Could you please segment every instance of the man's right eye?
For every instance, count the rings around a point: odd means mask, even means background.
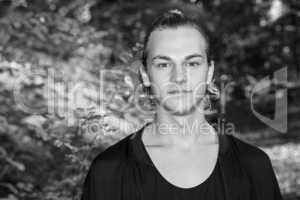
[[[158,63],[155,65],[159,68],[165,68],[170,66],[170,63]]]

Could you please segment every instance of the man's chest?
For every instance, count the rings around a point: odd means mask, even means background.
[[[168,151],[170,150],[163,151],[159,149],[147,149],[149,155],[153,163],[156,170],[165,180],[174,185],[185,188],[192,187],[200,184],[206,180],[211,174],[216,165],[218,154],[218,145],[211,145],[205,148],[200,148],[194,151],[187,152],[177,151]]]

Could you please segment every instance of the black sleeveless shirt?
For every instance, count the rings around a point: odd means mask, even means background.
[[[282,200],[281,194],[279,188],[271,163],[267,155],[261,150],[236,138],[231,135],[219,135],[219,149],[217,162],[210,176],[203,182],[195,187],[187,188],[182,188],[174,185],[167,181],[160,173],[154,165],[146,150],[141,138],[145,126],[139,130],[127,136],[123,139],[99,154],[93,161],[85,180],[81,200],[199,200],[203,199],[208,200],[236,200],[240,199],[245,200]]]

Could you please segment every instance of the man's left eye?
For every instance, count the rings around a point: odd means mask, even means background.
[[[187,66],[194,67],[200,66],[200,63],[198,62],[189,62],[188,61]]]

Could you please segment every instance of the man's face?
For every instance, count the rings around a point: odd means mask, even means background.
[[[205,85],[207,78],[209,67],[208,67],[206,51],[206,40],[198,30],[190,26],[181,26],[177,28],[170,28],[158,29],[151,33],[148,43],[147,50],[148,54],[147,59],[147,69],[149,77],[151,81],[153,91],[159,100],[160,104],[166,109],[174,114],[182,115],[187,114],[194,110],[198,105],[205,93]]]

